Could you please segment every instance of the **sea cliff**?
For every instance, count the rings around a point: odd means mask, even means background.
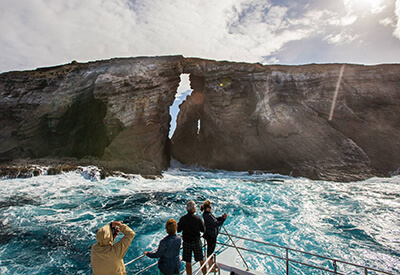
[[[275,172],[317,179],[341,181],[359,180],[374,176],[387,176],[400,168],[400,64],[369,66],[346,64],[314,64],[298,66],[267,65],[207,60],[175,56],[113,59],[86,63],[74,62],[61,66],[0,74],[0,159],[4,167],[19,163],[64,163],[78,165],[94,164],[108,170],[147,175],[158,175],[169,166],[171,156],[182,163],[216,169]],[[173,104],[181,73],[189,73],[193,91],[180,106],[176,129],[170,141],[168,137],[170,122],[169,108]],[[338,92],[332,120],[329,116],[336,88]],[[344,73],[339,81],[341,69]]]

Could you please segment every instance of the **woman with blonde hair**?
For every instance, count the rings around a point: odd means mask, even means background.
[[[181,236],[176,235],[177,227],[177,222],[173,219],[169,219],[166,223],[165,227],[168,235],[161,240],[158,247],[157,251],[153,252],[147,251],[143,254],[151,258],[160,258],[158,262],[158,267],[161,275],[174,275],[180,273],[181,265],[180,256]]]
[[[206,230],[203,236],[204,238],[207,242],[207,258],[211,256],[214,252],[219,231],[219,227],[223,224],[227,217],[226,213],[221,216],[217,218],[211,213],[211,202],[208,200],[206,200],[201,207],[200,210],[203,211],[203,217],[206,229]],[[209,263],[210,268],[212,266],[214,262],[212,258]]]

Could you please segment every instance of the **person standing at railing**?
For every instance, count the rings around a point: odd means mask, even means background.
[[[206,230],[203,236],[203,237],[207,242],[207,258],[209,258],[214,252],[217,240],[217,238],[219,231],[219,227],[222,226],[227,217],[226,213],[221,216],[217,218],[211,213],[211,202],[207,199],[200,208],[201,211],[205,211],[203,213],[203,217],[206,228]],[[214,264],[214,260],[212,258],[209,262],[210,267]]]
[[[186,262],[186,275],[192,275],[192,267],[191,260],[193,251],[195,261],[199,261],[202,266],[204,263],[204,257],[202,249],[201,234],[200,232],[204,232],[205,228],[203,220],[198,216],[194,214],[196,210],[196,206],[194,201],[189,201],[186,206],[187,214],[180,218],[178,225],[178,232],[182,232],[183,244],[183,255],[182,259]],[[202,270],[203,274],[206,274],[207,270],[205,265]]]
[[[153,252],[147,251],[143,254],[151,258],[160,258],[158,262],[158,267],[161,275],[176,275],[180,273],[181,266],[180,255],[180,248],[182,240],[180,236],[176,235],[177,227],[177,222],[173,219],[169,219],[166,223],[165,227],[168,235],[160,241],[157,251]]]
[[[126,225],[116,221],[114,221],[99,229],[96,235],[97,243],[92,246],[91,251],[91,263],[94,275],[126,274],[123,258],[127,251],[135,235],[134,231]],[[114,244],[115,239],[121,231],[125,236],[120,240]]]

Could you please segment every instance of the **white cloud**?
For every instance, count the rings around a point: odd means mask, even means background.
[[[222,1],[208,0],[151,0],[145,1],[123,0],[84,0],[53,1],[43,0],[0,0],[0,61],[0,72],[16,69],[27,69],[69,62],[72,60],[85,61],[125,56],[180,54],[222,60],[257,62],[264,60],[279,62],[274,55],[283,50],[288,43],[308,39],[316,38],[334,43],[341,43],[358,39],[356,29],[351,28],[362,15],[356,13],[356,0],[342,0],[349,5],[346,9],[335,0],[326,0],[331,4],[328,8],[317,1],[304,5],[292,2],[286,6],[273,4],[272,0],[226,0]],[[400,0],[396,1],[397,24],[394,33],[400,40]],[[368,0],[377,2],[376,7],[384,7],[382,0]],[[377,9],[371,5],[370,14]]]
[[[329,35],[324,38],[328,43],[333,44],[345,44],[350,43],[357,39],[359,36],[355,34],[349,34],[345,32],[339,32],[341,33],[331,34]]]
[[[384,5],[384,1],[382,0],[376,0],[371,2],[371,12],[377,14],[375,13],[379,13],[383,11],[386,7],[386,5]]]
[[[261,56],[277,51],[284,41],[280,35],[275,43],[273,31],[277,30],[285,11],[284,7],[272,7],[266,16],[264,9],[270,7],[265,1],[226,0],[217,2],[210,0],[187,1],[181,0],[157,0],[142,2],[135,2],[132,8],[128,1],[112,0],[99,2],[95,0],[71,0],[67,2],[39,0],[35,1],[24,0],[20,1],[5,0],[6,9],[2,10],[0,22],[2,35],[0,47],[0,58],[6,62],[1,64],[0,70],[31,68],[68,62],[72,60],[84,61],[123,56],[181,54],[188,56],[197,56],[206,58],[256,62],[261,60]],[[240,26],[241,32],[230,33],[230,26],[237,17],[235,10],[242,8],[242,4],[250,6],[259,5],[244,26]]]
[[[387,17],[383,19],[378,22],[384,26],[386,26],[393,27],[394,29],[395,25],[393,19],[389,17]]]
[[[400,0],[396,0],[395,6],[395,10],[394,12],[396,16],[397,19],[397,23],[395,29],[393,33],[396,38],[400,39]]]
[[[349,13],[358,14],[363,16],[369,13],[371,13],[376,14],[381,12],[386,8],[385,1],[386,0],[343,0],[343,2],[346,8]]]
[[[41,66],[70,61],[74,59],[83,60],[89,60],[109,57],[110,52],[120,55],[126,52],[127,45],[125,41],[132,28],[126,25],[126,22],[135,21],[134,14],[128,11],[125,3],[116,1],[100,2],[94,0],[80,1],[69,1],[62,4],[58,1],[3,1],[2,6],[6,4],[7,8],[3,10],[0,19],[0,28],[2,35],[0,47],[1,60],[9,61],[8,55],[19,59],[17,65],[12,62],[1,66],[15,67],[19,65],[32,66]]]
[[[339,27],[343,28],[351,25],[357,20],[357,16],[348,14],[341,15],[336,12],[324,9],[322,10],[310,10],[302,17],[292,19],[288,19],[292,26],[301,26],[304,28],[312,29],[316,31],[325,31],[326,27],[331,26]]]
[[[186,94],[189,91],[187,90],[191,90],[190,83],[189,74],[181,74],[180,78],[180,82],[179,87],[178,87],[176,96],[175,96],[177,100],[182,100],[182,96]]]

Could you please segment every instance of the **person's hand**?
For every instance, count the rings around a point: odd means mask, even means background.
[[[146,255],[150,252],[148,251],[146,251],[145,250],[144,255]]]
[[[120,232],[120,228],[121,222],[115,221],[114,220],[111,224],[111,227],[114,228],[115,228],[115,234],[113,236],[114,240],[116,237]]]
[[[113,228],[117,226],[119,226],[123,223],[117,221],[113,221],[111,224],[112,229]]]

